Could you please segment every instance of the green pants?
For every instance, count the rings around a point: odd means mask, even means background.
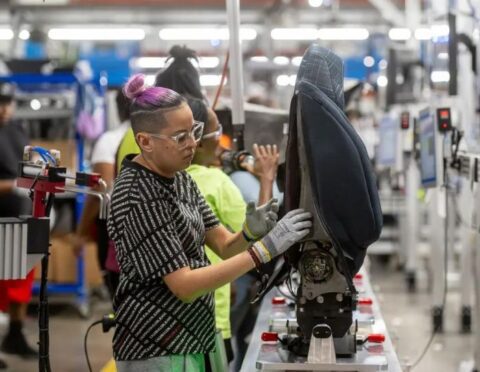
[[[205,365],[204,354],[187,354],[183,355],[172,355],[152,358],[144,360],[124,361],[115,361],[117,372],[205,372]]]

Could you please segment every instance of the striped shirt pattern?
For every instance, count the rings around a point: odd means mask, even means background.
[[[116,360],[136,360],[174,354],[207,353],[214,350],[215,325],[213,294],[209,293],[188,304],[181,301],[169,289],[161,278],[183,267],[198,268],[210,265],[204,249],[205,231],[217,226],[219,222],[205,201],[191,177],[184,171],[178,172],[173,180],[163,177],[132,161],[130,156],[123,161],[120,174],[115,183],[108,222],[108,232],[115,245],[121,271],[120,282],[114,301],[117,324],[113,340],[114,356]]]

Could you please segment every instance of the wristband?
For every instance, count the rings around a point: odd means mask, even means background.
[[[242,233],[244,238],[247,242],[251,243],[256,241],[256,239],[250,236],[249,235],[249,231],[248,233],[244,230],[249,230],[247,225],[245,222],[242,231]]]
[[[252,247],[255,251],[257,255],[257,256],[262,263],[266,263],[270,261],[271,261],[272,258],[270,253],[261,240],[256,242],[252,245]]]
[[[255,265],[256,270],[259,271],[261,266],[260,260],[259,259],[257,255],[254,251],[252,247],[249,247],[247,250],[247,251],[250,255]]]

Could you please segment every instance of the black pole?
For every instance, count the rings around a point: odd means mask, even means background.
[[[41,278],[39,298],[39,372],[49,372],[51,371],[49,355],[49,328],[48,305],[47,285],[48,265],[48,260],[49,252],[41,259]]]

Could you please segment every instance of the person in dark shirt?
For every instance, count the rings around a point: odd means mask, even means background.
[[[25,194],[22,195],[16,187],[16,182],[18,163],[22,160],[24,147],[28,144],[28,139],[21,127],[11,120],[15,111],[14,100],[14,86],[8,83],[0,83],[0,217],[16,217],[30,213],[31,202]],[[1,350],[7,353],[19,355],[26,358],[37,358],[37,352],[29,346],[22,331],[23,323],[26,316],[27,306],[31,298],[33,275],[32,270],[25,280],[14,280],[0,281],[0,310],[4,311],[8,309],[10,318],[9,329],[1,345]],[[0,360],[0,369],[6,368],[6,363]]]
[[[123,89],[131,101],[131,124],[141,152],[137,155],[127,155],[113,189],[110,213],[107,225],[109,234],[115,243],[120,270],[120,281],[114,300],[116,326],[113,341],[113,348],[117,371],[194,371],[203,372],[205,368],[204,356],[215,349],[215,324],[213,291],[277,256],[307,235],[311,226],[311,214],[301,209],[290,211],[277,223],[276,207],[274,200],[260,207],[251,206],[247,210],[242,232],[232,233],[221,225],[206,202],[196,184],[185,170],[191,164],[197,143],[202,137],[203,123],[194,121],[192,112],[181,95],[169,89],[145,86],[144,75],[134,75]],[[212,265],[206,255],[204,245],[211,248],[223,261]]]

